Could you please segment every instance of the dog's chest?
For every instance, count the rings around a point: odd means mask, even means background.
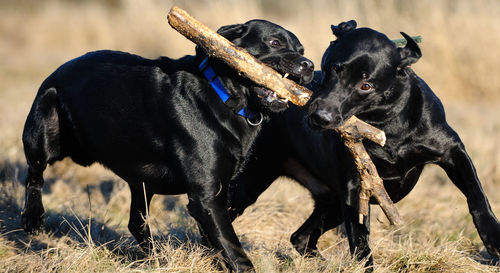
[[[380,176],[383,180],[390,181],[401,181],[404,177],[407,172],[412,166],[406,166],[404,159],[406,152],[399,149],[393,148],[396,146],[388,145],[381,147],[372,143],[365,143],[367,150],[375,165]]]
[[[408,194],[417,182],[420,175],[427,160],[425,157],[420,156],[421,154],[415,149],[414,145],[391,145],[390,144],[385,147],[371,146],[368,150],[380,176],[384,181],[385,187],[392,200],[396,202],[398,201]]]
[[[234,179],[244,168],[248,160],[249,155],[253,146],[253,144],[260,130],[260,126],[255,128],[251,128],[246,135],[241,137],[239,143],[239,150],[235,155],[235,160],[236,164],[235,167],[235,171],[231,179]]]

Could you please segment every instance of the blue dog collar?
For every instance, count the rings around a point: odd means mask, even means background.
[[[208,63],[208,57],[206,57],[199,66],[200,71],[204,74],[205,77],[209,82],[212,87],[224,103],[230,98],[230,94],[228,93],[220,79],[216,74],[212,67]],[[248,123],[253,126],[257,126],[262,123],[263,117],[261,113],[256,113],[244,107],[237,113],[241,116],[246,118]],[[257,116],[257,121],[252,121],[256,118]]]

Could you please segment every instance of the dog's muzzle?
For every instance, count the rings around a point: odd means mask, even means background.
[[[322,101],[313,101],[309,107],[309,111],[308,117],[310,126],[316,129],[333,129],[342,124],[342,118],[338,115],[334,115],[335,111],[332,111],[332,107],[326,107],[320,103]]]

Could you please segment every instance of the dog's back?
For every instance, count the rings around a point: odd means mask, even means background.
[[[175,130],[167,117],[174,115],[174,102],[167,103],[180,95],[167,86],[188,82],[195,84],[199,79],[177,69],[176,61],[166,58],[151,60],[127,53],[112,51],[98,51],[86,54],[64,64],[45,80],[39,91],[27,120],[23,137],[26,153],[32,156],[31,150],[39,147],[38,143],[43,141],[46,150],[50,152],[47,164],[69,155],[77,164],[88,165],[97,161],[112,169],[126,180],[132,177],[139,180],[147,175],[139,175],[135,161],[146,162],[155,158],[160,161],[166,145],[160,142],[153,143],[143,136],[147,135],[153,139],[165,139],[165,133],[174,138]],[[155,170],[155,177],[160,178],[166,174],[166,170]],[[45,134],[34,132],[41,127],[53,133]],[[150,171],[155,168],[150,165],[140,167]],[[178,110],[177,115],[183,114]],[[43,139],[36,139],[43,135]]]
[[[74,161],[83,165],[99,162],[128,182],[131,192],[129,229],[144,250],[151,250],[150,231],[143,218],[154,194],[170,194],[189,193],[189,213],[199,222],[202,232],[216,249],[222,252],[232,268],[237,271],[251,271],[252,267],[227,217],[226,194],[229,181],[241,169],[255,137],[260,129],[259,125],[267,114],[285,109],[286,102],[278,100],[273,92],[262,88],[243,78],[221,61],[208,56],[199,49],[196,54],[176,60],[165,58],[151,60],[127,53],[108,51],[92,52],[68,62],[55,71],[41,86],[26,122],[23,139],[29,169],[26,181],[26,201],[22,219],[25,231],[34,232],[42,227],[44,211],[42,201],[43,172],[47,165],[66,157],[71,157]],[[299,82],[309,82],[312,77],[313,63],[302,56],[304,48],[292,33],[273,23],[261,20],[221,27],[219,33],[250,52],[275,69]]]

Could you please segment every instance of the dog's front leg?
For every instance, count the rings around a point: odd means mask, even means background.
[[[439,164],[445,171],[454,184],[460,189],[467,199],[468,206],[477,230],[488,252],[492,255],[500,257],[500,224],[493,212],[477,176],[475,168],[462,143],[459,143],[449,148],[439,163]]]
[[[321,256],[318,251],[317,246],[317,242],[321,235],[327,231],[340,225],[343,220],[341,211],[342,211],[341,207],[342,203],[339,198],[332,196],[329,197],[334,200],[330,202],[323,202],[320,200],[315,199],[315,206],[313,212],[297,231],[292,234],[290,241],[295,248],[301,255],[314,257],[315,256]]]
[[[367,259],[366,263],[367,271],[372,271],[373,259],[372,253],[369,244],[370,220],[370,208],[368,208],[368,216],[364,217],[362,225],[359,222],[359,199],[360,183],[359,178],[351,180],[347,183],[348,187],[344,209],[343,211],[344,215],[346,232],[349,242],[351,254],[353,254],[359,260]]]
[[[254,272],[253,265],[246,255],[236,235],[230,220],[226,202],[227,190],[227,185],[218,183],[203,183],[191,188],[188,194],[189,201],[188,208],[189,212],[198,222],[203,235],[208,239],[210,245],[218,251],[220,251],[224,257],[224,262],[230,266],[234,272]]]

